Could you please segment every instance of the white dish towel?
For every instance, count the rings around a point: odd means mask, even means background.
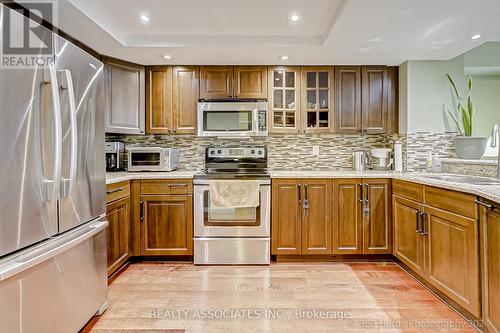
[[[259,206],[259,181],[253,180],[210,180],[209,182],[210,200],[214,208],[234,208],[257,207]]]

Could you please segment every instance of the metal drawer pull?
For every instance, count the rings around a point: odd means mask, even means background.
[[[359,190],[359,202],[363,203],[363,186],[362,184],[358,184]]]
[[[475,203],[487,208],[489,210],[493,210],[498,207],[495,206],[484,202],[483,202],[479,200],[475,200]]]
[[[301,184],[298,184],[298,202],[300,203],[302,202],[301,195]]]
[[[168,187],[186,187],[189,185],[187,184],[168,184]]]
[[[105,192],[109,195],[110,194],[116,193],[124,190],[122,189],[124,188],[117,188],[112,190],[108,190]]]
[[[416,233],[420,233],[421,232],[420,227],[420,213],[421,215],[420,211],[417,210],[416,213]]]
[[[428,234],[425,228],[426,224],[426,219],[427,213],[423,212],[421,214],[420,212],[421,220],[421,230],[420,234],[423,236],[427,236]]]

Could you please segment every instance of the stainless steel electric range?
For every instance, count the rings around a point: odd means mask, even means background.
[[[207,147],[205,154],[205,170],[194,177],[194,264],[270,264],[270,222],[271,182],[267,167],[268,156],[266,147]],[[210,197],[210,181],[220,179],[232,181],[251,180],[259,183],[259,207],[227,207],[223,209],[214,209],[211,204]]]

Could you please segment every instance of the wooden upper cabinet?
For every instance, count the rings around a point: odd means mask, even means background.
[[[153,66],[147,68],[146,101],[146,133],[151,134],[170,134],[172,131],[172,66]]]
[[[389,90],[387,69],[386,67],[370,66],[368,67],[362,67],[362,127],[364,132],[369,133],[387,133],[388,127],[388,88]]]
[[[192,255],[193,251],[193,230],[192,207],[192,195],[141,195],[143,210],[141,251],[141,255]]]
[[[197,116],[197,104],[199,96],[199,67],[195,66],[175,66],[173,69],[173,92],[172,115],[172,132],[179,134],[195,134],[196,130]]]
[[[425,256],[427,276],[427,280],[435,287],[472,314],[477,317],[481,316],[480,300],[479,262],[478,225],[477,220],[463,217],[454,213],[426,206],[425,211],[427,217],[424,221],[425,238]]]
[[[145,121],[144,112],[145,98],[144,93],[145,71],[144,67],[142,66],[111,58],[104,58],[104,73],[105,87],[104,100],[98,98],[98,103],[102,103],[105,110],[105,131],[108,133],[133,134],[144,134],[145,130]]]
[[[268,104],[269,116],[268,123],[270,124],[269,128],[269,132],[280,133],[297,133],[301,130],[300,113],[300,67],[280,67],[270,67],[268,70]]]
[[[267,66],[234,66],[234,97],[237,98],[260,99],[267,99]]]
[[[393,254],[413,271],[423,276],[425,271],[424,260],[423,238],[418,231],[420,227],[420,214],[424,209],[423,205],[414,201],[395,195],[392,200],[393,204],[393,223],[394,231]]]
[[[212,99],[223,98],[233,98],[233,66],[202,66],[200,70],[200,98]]]
[[[272,254],[301,254],[301,211],[300,202],[302,195],[301,181],[298,179],[273,179],[272,184]]]
[[[392,233],[391,188],[391,179],[365,179],[363,183],[364,189],[364,195],[365,207],[368,208],[364,214],[364,221],[363,254],[392,254]]]
[[[398,133],[399,131],[398,93],[399,89],[399,82],[398,78],[399,72],[397,66],[387,67],[388,88],[387,91],[388,95],[387,98],[388,100],[387,105],[388,109],[387,132],[389,134]]]
[[[500,264],[500,211],[497,204],[493,210],[490,210],[485,207],[481,207],[481,236],[482,243],[481,247],[483,275],[483,319],[489,327],[491,332],[500,332],[500,296]]]
[[[301,81],[302,99],[302,112],[303,116],[302,125],[306,132],[328,132],[332,130],[333,88],[333,67],[323,67],[316,66],[312,67],[302,67],[302,77]]]
[[[354,133],[361,132],[362,128],[361,99],[361,67],[355,66],[336,66],[335,71],[335,132],[342,133]]]
[[[363,254],[363,222],[362,211],[360,203],[363,197],[362,179],[339,179],[334,181],[334,207],[335,215],[333,225],[333,254]]]
[[[307,208],[303,207],[302,234],[302,254],[330,254],[332,243],[332,222],[331,212],[333,207],[331,202],[332,188],[332,179],[303,179],[303,202],[307,200]]]

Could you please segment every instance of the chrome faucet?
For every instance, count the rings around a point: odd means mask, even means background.
[[[498,142],[499,137],[500,133],[500,124],[496,124],[493,129],[492,134],[491,144],[490,144],[492,148],[499,147],[498,149],[498,153],[497,172],[497,179],[500,179],[500,145]]]

